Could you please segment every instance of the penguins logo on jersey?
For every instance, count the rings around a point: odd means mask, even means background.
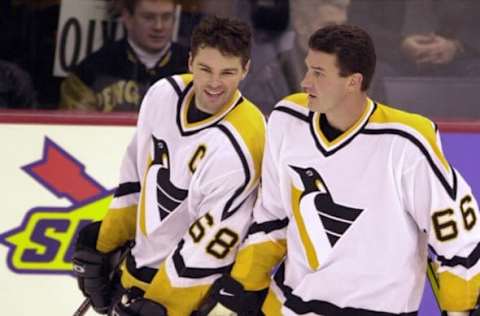
[[[188,191],[177,187],[171,182],[171,168],[170,157],[168,147],[166,142],[162,140],[159,140],[152,136],[154,149],[153,152],[153,160],[149,168],[158,167],[156,183],[157,183],[156,194],[158,207],[160,215],[160,219],[163,220],[187,197]]]
[[[302,182],[304,189],[303,193],[300,196],[299,204],[308,197],[310,198],[308,202],[313,204],[324,228],[332,248],[336,243],[345,233],[355,220],[356,220],[363,210],[341,205],[336,203],[319,173],[314,168],[303,168],[292,166],[290,166],[299,176]]]

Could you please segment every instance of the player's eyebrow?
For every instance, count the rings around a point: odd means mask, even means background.
[[[322,67],[318,66],[311,66],[312,69],[324,72],[326,70]]]

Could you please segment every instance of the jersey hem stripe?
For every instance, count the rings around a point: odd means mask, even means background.
[[[124,196],[131,194],[138,193],[140,192],[141,188],[140,182],[126,182],[120,184],[115,191],[114,196],[116,198]]]

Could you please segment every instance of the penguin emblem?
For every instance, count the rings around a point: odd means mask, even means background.
[[[177,187],[171,182],[171,170],[170,157],[167,143],[163,140],[159,140],[152,136],[154,149],[153,152],[153,159],[150,165],[150,168],[154,166],[159,167],[157,174],[156,183],[157,187],[156,192],[158,208],[161,220],[165,219],[171,212],[175,210],[180,203],[187,197],[188,191]]]
[[[300,202],[308,196],[313,204],[326,232],[329,241],[332,247],[336,244],[336,243],[343,235],[362,212],[363,210],[335,203],[325,183],[319,173],[314,168],[302,168],[294,166],[290,166],[299,176],[303,185],[304,189],[303,193],[300,196]]]

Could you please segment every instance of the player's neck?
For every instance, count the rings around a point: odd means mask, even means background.
[[[346,97],[344,101],[326,114],[326,117],[330,125],[344,132],[356,124],[361,117],[364,112],[368,102],[367,94],[363,93],[358,95]]]
[[[218,110],[210,109],[209,108],[204,106],[200,103],[199,99],[195,94],[194,96],[195,100],[194,105],[197,109],[205,113],[210,114],[217,114],[215,113],[219,111]]]

